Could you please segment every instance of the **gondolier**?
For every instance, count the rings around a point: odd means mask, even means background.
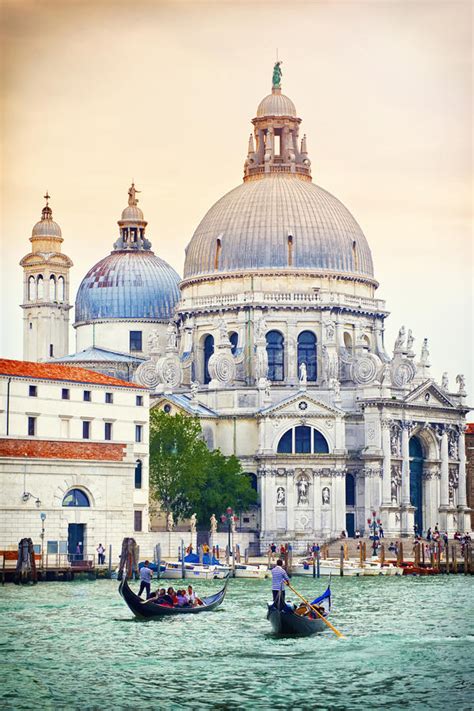
[[[143,590],[145,590],[147,599],[149,599],[151,595],[151,582],[153,575],[153,571],[148,567],[150,561],[146,560],[144,565],[140,571],[140,587],[138,595],[141,596]]]
[[[283,566],[283,561],[279,558],[276,563],[276,565],[272,570],[272,592],[274,605],[280,609],[285,605],[285,593],[284,586],[289,581],[289,577]]]

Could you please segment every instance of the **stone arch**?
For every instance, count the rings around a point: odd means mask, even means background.
[[[276,453],[293,455],[310,454],[316,455],[321,454],[329,454],[331,450],[330,443],[325,433],[319,428],[310,423],[295,422],[289,426],[287,425],[279,429],[274,439],[273,445],[273,449]]]
[[[209,371],[209,361],[214,352],[215,343],[213,334],[206,333],[201,336],[199,348],[202,354],[202,362],[201,366],[202,382],[207,385],[210,382],[211,378]]]
[[[430,426],[418,425],[411,434],[412,437],[417,437],[420,441],[422,448],[424,459],[439,459],[440,455],[440,450],[439,443],[433,430]]]
[[[65,480],[62,484],[57,487],[53,497],[53,502],[55,506],[62,509],[62,502],[66,493],[72,489],[81,489],[87,496],[89,498],[90,504],[89,510],[96,508],[101,508],[103,504],[102,497],[100,494],[94,492],[91,487],[81,481],[82,477],[78,474],[69,480]]]

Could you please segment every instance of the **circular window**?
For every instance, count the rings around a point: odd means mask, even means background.
[[[298,406],[300,410],[304,411],[305,410],[307,409],[308,405],[305,401],[301,401]]]
[[[169,404],[165,404],[163,408],[164,412],[168,414],[171,412],[171,405]]]

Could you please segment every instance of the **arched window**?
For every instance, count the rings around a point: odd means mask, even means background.
[[[346,506],[355,506],[355,479],[351,473],[346,474],[345,482],[346,502]]]
[[[44,292],[43,289],[43,279],[42,275],[38,275],[37,280],[37,298],[39,299],[43,299]]]
[[[36,284],[35,277],[31,275],[28,280],[28,300],[30,301],[34,301],[36,297]]]
[[[142,463],[141,459],[136,461],[135,470],[135,488],[137,489],[141,489],[142,487]]]
[[[287,430],[282,436],[279,441],[277,449],[277,453],[288,454],[325,454],[329,452],[329,447],[327,441],[321,433],[312,427],[301,425]]]
[[[62,502],[62,506],[67,507],[90,507],[90,502],[88,497],[81,489],[74,488],[69,491],[64,497]]]
[[[57,286],[57,299],[59,302],[63,302],[65,297],[65,283],[63,275],[58,277]]]
[[[313,382],[317,381],[317,353],[316,338],[315,334],[309,331],[304,331],[299,334],[298,339],[297,357],[298,361],[298,372],[302,363],[306,363],[307,375],[307,380]]]
[[[211,379],[208,366],[210,357],[214,354],[214,337],[211,335],[207,335],[204,340],[204,383],[207,384],[209,383]]]
[[[229,334],[229,338],[231,345],[231,352],[234,356],[235,354],[237,349],[238,343],[238,334],[237,332],[233,332]]]
[[[284,380],[284,337],[279,331],[271,331],[266,334],[266,339],[267,343],[266,348],[268,356],[268,376],[269,380],[275,382]]]
[[[344,341],[344,345],[346,349],[350,352],[352,352],[352,337],[350,333],[346,332],[344,332],[344,337],[343,335]]]
[[[247,472],[244,474],[249,478],[251,486],[254,491],[258,491],[258,485],[257,478],[256,474]]]
[[[220,237],[216,241],[216,247],[214,263],[214,269],[217,270],[219,269],[219,262],[221,250],[222,246]]]
[[[49,300],[52,301],[56,301],[56,280],[54,275],[51,275],[49,281]]]

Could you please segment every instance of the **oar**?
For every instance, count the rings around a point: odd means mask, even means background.
[[[311,609],[316,613],[335,634],[340,638],[344,638],[344,635],[335,628],[316,608],[307,600],[299,593],[296,591],[288,581],[285,582],[291,590]]]

